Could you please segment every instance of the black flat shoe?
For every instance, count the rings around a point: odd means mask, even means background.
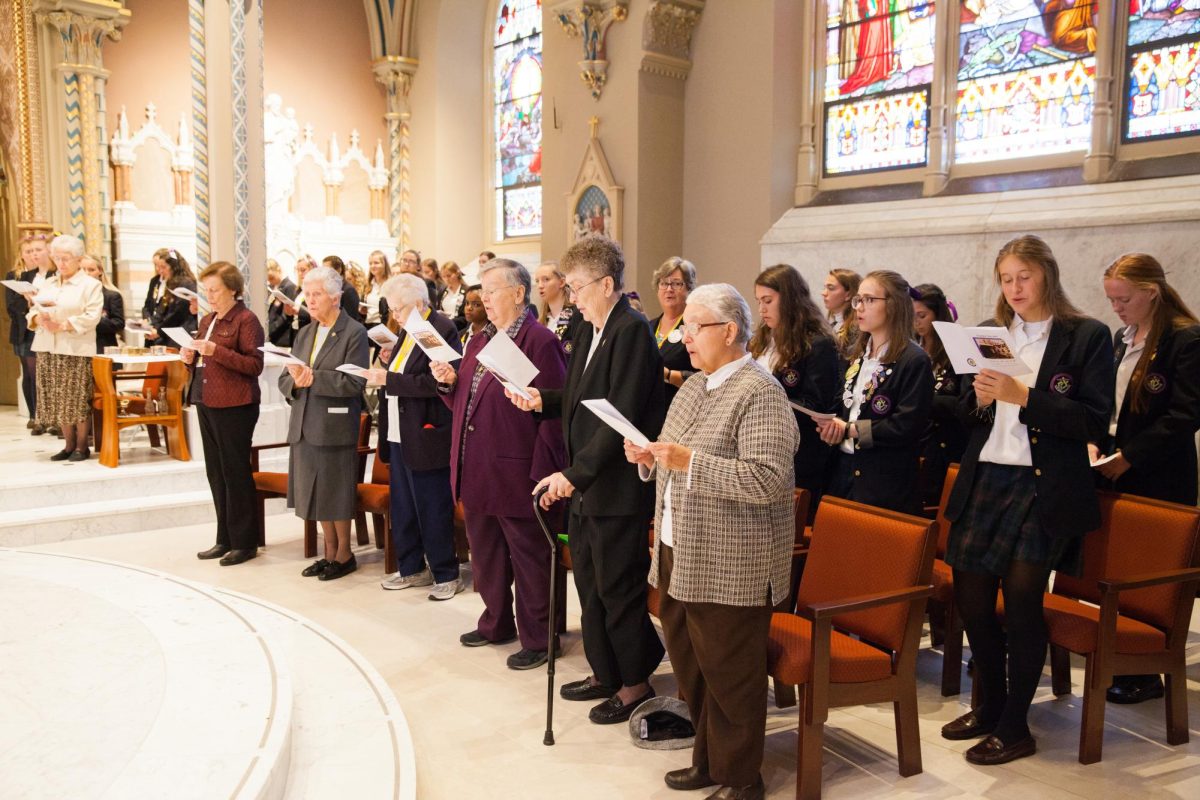
[[[943,726],[941,730],[941,737],[950,740],[965,740],[990,734],[995,728],[996,722],[985,722],[979,718],[974,709]]]
[[[239,564],[257,557],[257,549],[243,549],[241,550],[232,550],[221,558],[219,564],[222,566],[230,566]]]
[[[479,647],[493,644],[498,645],[508,644],[516,640],[516,636],[509,637],[501,640],[493,641],[488,639],[476,629],[461,635],[459,640],[462,645],[468,647]]]
[[[73,451],[67,460],[70,462],[80,462],[88,460],[90,456],[90,451],[86,450],[77,450]]]
[[[307,577],[313,577],[318,576],[324,572],[331,562],[323,558],[315,561],[301,572],[302,576]]]
[[[230,552],[230,547],[218,544],[204,551],[196,553],[198,559],[205,560],[220,558]]]
[[[723,786],[717,791],[709,795],[705,800],[762,800],[765,796],[765,785],[760,775],[755,783],[747,786],[736,787],[730,786]]]
[[[31,435],[38,436],[45,434],[45,427],[39,424],[35,424],[31,428]]]
[[[965,756],[967,761],[973,764],[986,766],[1004,764],[1020,758],[1031,756],[1036,753],[1036,741],[1030,736],[1006,746],[997,736],[989,735],[986,739],[966,751]]]
[[[664,777],[665,782],[668,787],[675,790],[688,791],[709,787],[718,784],[707,772],[693,766],[667,772]]]
[[[72,450],[63,450],[50,456],[50,460],[56,462],[69,460],[68,459],[72,456],[73,452]]]
[[[321,581],[326,581],[338,579],[357,570],[357,564],[355,556],[352,554],[349,560],[345,562],[331,561],[317,578]]]
[[[646,694],[627,704],[623,703],[618,695],[614,695],[602,703],[592,708],[589,713],[589,720],[595,724],[614,724],[627,721],[639,705],[655,696],[652,688]]]
[[[612,697],[618,689],[592,683],[590,677],[585,679],[564,684],[560,689],[560,695],[564,700],[577,701],[602,700]]]
[[[1161,676],[1156,675],[1118,676],[1114,677],[1112,686],[1106,691],[1106,699],[1110,702],[1121,704],[1135,704],[1162,697],[1164,693],[1164,686]]]

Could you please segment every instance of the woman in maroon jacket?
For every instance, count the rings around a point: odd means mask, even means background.
[[[213,547],[196,555],[201,559],[219,558],[222,566],[239,564],[258,555],[253,510],[255,489],[250,467],[250,454],[253,432],[259,415],[260,393],[258,379],[263,367],[264,329],[254,314],[240,300],[245,285],[241,272],[231,263],[220,261],[212,263],[200,273],[200,282],[212,311],[201,320],[193,348],[183,348],[180,355],[193,371],[190,400],[198,411],[207,475],[217,514],[217,541]]]

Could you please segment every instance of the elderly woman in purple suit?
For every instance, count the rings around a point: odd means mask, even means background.
[[[550,641],[548,629],[550,566],[547,545],[534,517],[530,495],[539,480],[566,467],[561,424],[556,420],[542,420],[519,410],[505,397],[504,388],[477,360],[478,352],[503,331],[540,371],[531,385],[540,389],[561,389],[566,367],[563,350],[554,332],[542,326],[527,305],[531,286],[530,274],[520,263],[495,257],[481,269],[482,298],[489,322],[483,331],[471,338],[457,369],[442,361],[429,365],[445,402],[452,410],[451,481],[456,499],[463,502],[475,584],[486,605],[475,629],[459,637],[467,648],[506,643],[519,636],[521,649],[507,658],[508,668],[520,670],[535,668],[547,660]],[[516,590],[514,617],[513,580]]]

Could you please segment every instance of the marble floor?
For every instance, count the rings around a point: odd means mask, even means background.
[[[649,752],[631,746],[626,726],[595,727],[586,720],[587,704],[555,703],[556,746],[544,747],[546,674],[543,670],[512,672],[503,663],[518,644],[464,650],[457,635],[472,629],[483,604],[471,591],[443,603],[430,603],[420,591],[384,592],[379,587],[382,554],[370,548],[359,548],[360,571],[330,584],[302,578],[301,524],[286,513],[268,517],[268,547],[253,561],[230,569],[195,559],[194,553],[212,544],[212,524],[174,526],[168,516],[157,529],[28,546],[24,551],[98,558],[151,569],[272,603],[333,633],[362,656],[385,681],[403,709],[415,752],[417,797],[434,799],[485,796],[496,798],[701,798],[706,792],[678,793],[664,787],[662,773],[689,763],[688,752]],[[1038,756],[991,769],[973,768],[960,755],[972,742],[947,742],[938,735],[939,726],[965,711],[970,689],[958,698],[942,698],[937,688],[941,656],[925,647],[918,661],[920,724],[924,773],[904,780],[897,775],[890,705],[832,711],[827,727],[823,767],[825,797],[940,798],[1200,797],[1200,612],[1194,614],[1188,646],[1191,743],[1173,748],[1165,744],[1162,700],[1131,707],[1108,706],[1103,762],[1083,767],[1076,760],[1080,707],[1077,695],[1054,699],[1045,676],[1030,716],[1039,744]],[[307,797],[350,797],[360,772],[393,768],[348,755],[345,749],[294,757],[290,769],[303,771]],[[764,776],[771,799],[794,796],[795,711],[770,708]],[[558,661],[558,685],[588,674],[579,636],[578,604],[572,589],[564,656]],[[653,682],[660,694],[675,692],[669,663],[662,664]],[[0,449],[7,474],[20,448],[14,444]],[[1073,662],[1075,687],[1082,681],[1082,661]],[[9,764],[6,769],[37,769],[37,764]],[[124,683],[96,689],[118,693]],[[60,642],[64,650],[81,643]]]

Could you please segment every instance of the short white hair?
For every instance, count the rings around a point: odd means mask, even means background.
[[[85,252],[84,244],[78,237],[67,235],[59,235],[52,240],[49,248],[51,252],[57,250],[64,251],[76,258],[80,258],[84,256]]]
[[[424,280],[411,273],[402,273],[390,278],[382,284],[380,292],[388,301],[389,308],[399,309],[411,305],[415,305],[421,308],[427,307],[429,303],[428,287]]]
[[[505,258],[493,258],[483,265],[479,271],[480,282],[485,274],[494,270],[501,270],[507,284],[511,286],[524,288],[524,301],[529,303],[532,286],[531,278],[527,269],[521,263]]]
[[[310,282],[319,280],[322,283],[326,293],[332,296],[340,296],[343,290],[343,279],[333,268],[325,266],[318,266],[308,271],[305,275],[302,283],[306,284]]]
[[[734,322],[737,329],[735,341],[743,346],[749,341],[751,334],[751,313],[746,300],[734,286],[726,283],[703,284],[688,295],[686,306],[701,306],[711,311],[721,322]]]

